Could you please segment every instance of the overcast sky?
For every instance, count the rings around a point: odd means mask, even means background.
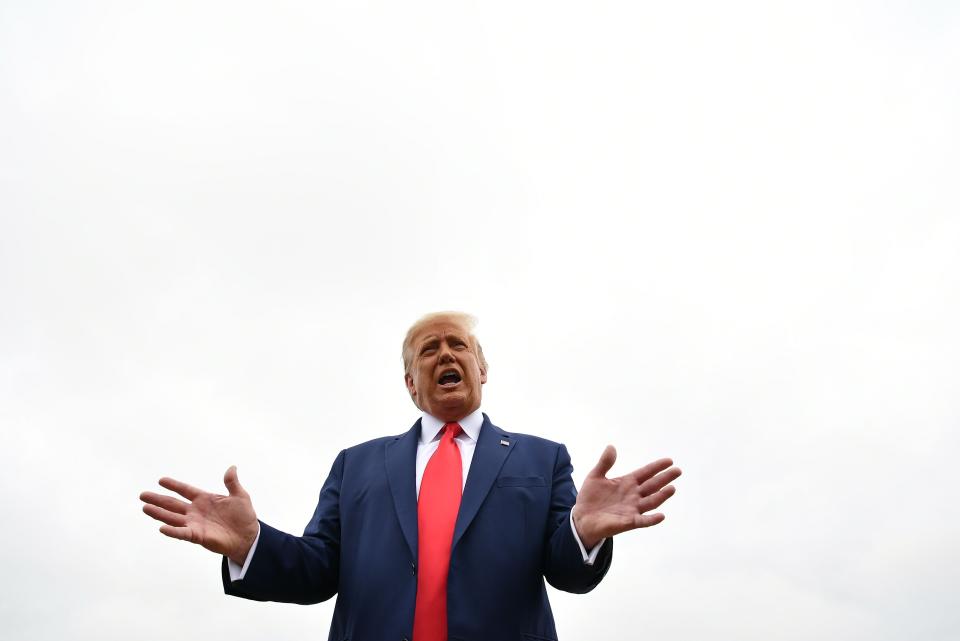
[[[308,607],[250,602],[223,596],[217,556],[159,534],[136,497],[165,474],[220,492],[223,470],[235,463],[261,520],[300,534],[337,452],[360,441],[405,431],[419,415],[403,387],[400,342],[408,325],[425,312],[449,308],[472,312],[491,367],[482,407],[499,426],[567,443],[580,482],[608,442],[619,448],[618,474],[665,455],[685,469],[663,525],[618,536],[609,576],[588,596],[550,592],[561,639],[953,641],[960,636],[958,467],[960,408],[960,10],[954,2],[663,2],[653,3],[67,2],[8,0],[0,4],[0,551],[3,637],[28,640],[325,639],[334,602]]]

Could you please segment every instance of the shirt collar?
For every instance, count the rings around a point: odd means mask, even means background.
[[[421,422],[420,441],[423,444],[429,443],[437,439],[440,431],[446,423],[424,411]],[[476,442],[483,422],[483,415],[479,407],[477,410],[458,421],[463,430],[464,434]]]

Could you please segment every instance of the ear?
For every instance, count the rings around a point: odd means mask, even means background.
[[[416,391],[411,374],[406,373],[404,378],[405,382],[407,388],[409,393],[416,403]]]
[[[485,384],[487,382],[486,361],[484,357],[481,344],[477,341],[475,337],[471,337],[474,343],[476,351],[476,355],[480,372],[480,380],[481,384]]]

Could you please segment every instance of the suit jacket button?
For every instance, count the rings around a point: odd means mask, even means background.
[[[415,575],[416,573],[416,568],[415,563],[411,562],[411,574]]]

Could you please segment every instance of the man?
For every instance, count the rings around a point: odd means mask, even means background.
[[[146,514],[165,523],[159,530],[167,536],[196,543],[224,556],[222,575],[226,593],[251,599],[315,604],[338,594],[329,636],[329,641],[543,641],[557,638],[543,579],[562,591],[590,592],[604,576],[612,561],[612,535],[662,522],[663,514],[650,514],[675,492],[671,484],[681,473],[664,458],[614,480],[605,478],[617,455],[609,445],[577,494],[565,446],[533,436],[503,431],[480,412],[482,386],[487,380],[487,363],[472,331],[473,318],[457,312],[426,315],[410,328],[403,345],[406,387],[423,416],[405,434],[377,439],[340,451],[322,488],[317,508],[302,537],[291,536],[259,521],[233,466],[224,475],[228,496],[211,494],[166,477],[159,484],[188,500],[147,492],[141,494]]]

